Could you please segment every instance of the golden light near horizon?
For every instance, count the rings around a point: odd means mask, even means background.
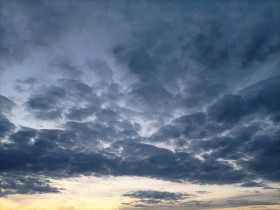
[[[0,206],[6,210],[27,210],[31,209],[42,210],[113,210],[128,209],[132,208],[124,204],[133,201],[133,198],[124,197],[123,194],[140,190],[149,190],[175,192],[193,193],[201,191],[205,193],[185,199],[185,202],[192,201],[211,201],[216,202],[220,200],[241,199],[245,197],[252,197],[252,194],[246,189],[233,185],[222,186],[216,185],[202,185],[187,183],[176,183],[162,180],[147,178],[124,176],[126,177],[114,177],[110,176],[106,177],[88,177],[83,176],[79,177],[64,179],[52,179],[51,183],[61,189],[61,193],[56,193],[25,195],[16,194],[0,199]],[[267,192],[252,198],[257,201],[260,197],[263,200],[275,202],[277,200],[269,198],[279,196],[280,193],[275,193],[275,190],[270,190]],[[238,207],[234,208],[226,208],[229,210],[235,210],[244,209],[244,207]],[[257,206],[247,206],[246,209],[255,209]],[[213,210],[222,210],[225,208],[206,208]],[[187,207],[178,207],[173,209],[181,210]],[[162,209],[162,207],[155,206],[151,209]],[[279,208],[279,205],[271,205],[270,207]],[[264,210],[270,206],[261,205]],[[188,207],[188,209],[197,209],[197,207],[192,208]],[[163,209],[170,208],[172,207],[166,207]],[[150,209],[150,207],[145,208]]]

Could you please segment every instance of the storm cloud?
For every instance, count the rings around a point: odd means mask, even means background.
[[[131,2],[125,1],[58,1],[19,1],[14,0],[0,2],[0,69],[1,73],[0,100],[0,165],[2,196],[19,193],[24,194],[57,192],[61,190],[52,186],[49,179],[83,175],[108,176],[138,176],[178,182],[190,182],[194,184],[234,184],[246,188],[258,187],[265,188],[280,181],[280,132],[279,128],[280,108],[280,31],[278,25],[280,21],[280,9],[278,1],[210,2],[202,1],[152,1]],[[272,204],[265,201],[229,200],[218,203],[184,200],[192,198],[193,194],[146,190],[125,193],[123,197],[137,199],[129,206],[142,207],[179,202],[181,207],[233,207]],[[10,177],[5,174],[19,174]]]

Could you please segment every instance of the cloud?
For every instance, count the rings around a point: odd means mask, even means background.
[[[73,174],[94,173],[100,175],[127,175],[146,176],[170,180],[189,181],[197,183],[220,184],[240,183],[253,177],[263,178],[267,180],[278,180],[279,174],[276,167],[279,156],[277,150],[277,130],[266,134],[255,134],[268,128],[253,124],[249,126],[231,127],[237,122],[224,113],[222,122],[211,114],[212,104],[206,113],[195,113],[173,120],[171,125],[162,126],[158,132],[147,139],[140,137],[132,124],[121,117],[119,112],[112,109],[104,109],[100,108],[93,112],[97,121],[67,121],[62,130],[52,129],[35,130],[29,129],[20,130],[9,136],[13,144],[2,145],[3,170],[50,171],[46,174],[54,174],[58,171],[64,170],[66,175]],[[61,106],[59,101],[64,100],[65,96],[78,97],[78,93],[82,90],[90,97],[82,100],[87,101],[91,99],[91,88],[83,83],[79,83],[73,80],[74,86],[67,88],[51,86],[43,90],[44,96],[30,98],[27,104],[32,110],[51,110]],[[153,141],[160,142],[179,138],[188,139],[187,150],[174,152],[152,145]],[[231,100],[226,102],[223,98],[214,103],[230,110],[230,106],[224,105],[228,103],[232,105]],[[208,155],[202,154],[203,160],[193,157],[195,153],[212,151]],[[251,87],[262,91],[263,84],[268,84],[268,82],[261,82]],[[225,160],[234,160],[241,168],[237,169]],[[229,129],[232,130],[225,136],[217,136],[217,134]],[[12,127],[8,126],[4,132],[9,133]],[[199,139],[207,137],[207,140],[193,141],[192,139]],[[64,80],[66,87],[71,80]],[[104,148],[103,142],[108,142],[108,146]],[[264,166],[263,158],[268,159]],[[253,111],[248,114],[255,116]],[[246,99],[251,97],[246,93]],[[4,125],[10,125],[6,120]],[[86,149],[90,144],[92,149]],[[221,108],[217,110],[224,112]],[[246,160],[247,156],[251,158]]]
[[[251,110],[247,110],[247,106],[246,105],[242,100],[241,96],[235,95],[227,95],[225,96],[224,96],[215,103],[208,109],[208,113],[211,118],[219,122],[230,123],[235,123],[239,121],[241,117],[248,113]]]
[[[265,179],[275,181],[279,180],[280,171],[277,167],[277,161],[279,161],[279,150],[280,152],[279,143],[279,131],[275,131],[277,132],[274,132],[269,135],[258,135],[250,142],[245,146],[244,150],[245,154],[249,154],[252,158],[249,160],[240,160],[241,164],[249,170],[253,171],[254,172],[259,176]]]
[[[27,108],[29,108],[34,113],[37,118],[42,119],[53,119],[60,118],[62,113],[61,107],[61,103],[66,96],[66,92],[65,89],[58,87],[52,86],[40,91],[42,93],[34,95],[29,98],[26,104]]]
[[[0,148],[1,160],[1,171],[7,171],[40,172],[49,176],[57,176],[58,172],[62,176],[67,176],[75,174],[85,174],[92,173],[98,175],[112,175],[116,176],[121,175],[146,176],[168,180],[187,181],[202,183],[219,183],[219,184],[240,182],[248,176],[244,171],[234,169],[228,164],[212,159],[206,161],[202,161],[194,157],[190,154],[182,152],[174,153],[166,149],[162,149],[155,146],[139,143],[126,140],[113,143],[110,148],[104,148],[102,142],[116,140],[111,136],[118,136],[123,137],[124,134],[113,132],[110,137],[110,132],[103,133],[103,129],[108,130],[108,128],[93,124],[92,126],[100,126],[98,127],[88,127],[89,123],[80,124],[76,123],[68,130],[46,129],[37,130],[24,128],[9,136],[10,143],[2,144]],[[99,139],[104,139],[101,143]],[[88,145],[93,145],[89,149]]]
[[[34,114],[36,118],[43,120],[54,120],[62,117],[65,111],[69,112],[64,114],[70,118],[81,118],[82,116],[87,117],[82,113],[86,110],[91,111],[94,107],[99,106],[100,103],[97,99],[96,95],[92,92],[92,88],[86,84],[77,80],[67,79],[58,79],[57,82],[60,85],[52,85],[40,87],[37,89],[36,94],[33,93],[28,99],[25,104],[29,111]],[[96,103],[96,105],[89,105],[88,104],[89,108],[83,108],[78,105],[82,105],[82,103],[90,103],[92,102]],[[72,105],[72,103],[80,103],[76,104]]]
[[[0,95],[0,103],[1,105],[0,110],[0,114],[6,114],[10,112],[16,105],[13,101],[4,96]]]
[[[280,80],[280,75],[261,81],[241,91],[241,95],[225,95],[220,99],[216,101],[213,105],[209,107],[208,112],[209,116],[213,119],[219,122],[230,123],[235,123],[240,121],[242,117],[256,113],[261,114],[277,114],[280,103],[277,96],[280,96],[280,86],[279,88]]]
[[[256,206],[260,206],[277,205],[278,203],[277,199],[271,199],[267,200],[267,198],[271,198],[269,194],[268,195],[261,193],[256,194],[252,196],[248,196],[247,199],[241,198],[241,196],[231,197],[227,199],[214,199],[210,201],[208,200],[190,200],[197,196],[197,195],[193,194],[173,192],[157,191],[149,191],[142,190],[133,192],[127,193],[122,195],[125,197],[129,197],[134,200],[128,203],[123,203],[123,205],[132,207],[159,208],[175,207],[180,208],[198,209],[219,208],[232,208],[237,207]],[[198,195],[205,194],[204,190],[203,193],[197,193]]]
[[[181,206],[184,207],[192,208],[196,209],[203,208],[207,209],[208,208],[225,208],[223,207],[231,208],[238,207],[255,206],[259,206],[276,205],[277,203],[278,202],[274,202],[258,201],[241,199],[239,200],[234,200],[216,201],[196,201],[196,200],[183,203]]]
[[[18,175],[5,174],[0,176],[1,180],[1,190],[0,197],[6,196],[12,194],[31,194],[52,193],[56,193],[60,192],[61,189],[59,189],[50,185],[50,181],[46,179],[41,178],[37,176],[33,177],[28,175],[22,175],[24,176]]]
[[[15,129],[15,125],[12,123],[6,118],[0,115],[0,137],[4,137],[10,133],[13,133],[11,132]]]
[[[135,192],[123,194],[123,196],[131,197],[132,198],[143,199],[168,200],[181,200],[186,198],[190,196],[189,194],[181,193],[176,193],[161,191],[137,191]]]
[[[48,48],[59,41],[63,34],[67,31],[67,27],[64,23],[68,18],[66,13],[62,10],[58,4],[50,4],[46,1],[44,1],[39,4],[34,1],[27,1],[23,2],[19,1],[7,2],[5,1],[0,4],[1,11],[0,9],[0,32],[1,36],[0,49],[0,59],[1,57],[0,71],[4,71],[11,65],[20,63],[34,52],[34,51],[41,50]],[[17,14],[12,16],[13,11],[17,11]]]
[[[184,199],[192,197],[193,195],[186,193],[170,192],[162,191],[143,190],[137,191],[124,194],[121,196],[128,197],[135,199],[134,202],[130,203],[124,203],[127,205],[137,207],[146,207],[156,205],[164,205],[178,202],[184,200]]]
[[[183,109],[187,106],[188,108],[199,107],[211,102],[228,91],[232,91],[236,82],[255,74],[259,69],[255,67],[270,59],[275,60],[279,52],[279,31],[272,26],[276,23],[278,10],[273,8],[273,2],[261,6],[257,4],[253,7],[247,3],[237,6],[226,2],[223,10],[215,4],[201,8],[196,4],[188,4],[175,2],[181,6],[169,8],[166,3],[158,3],[161,12],[157,13],[155,8],[151,7],[153,12],[149,13],[149,23],[142,20],[142,25],[138,24],[137,20],[128,21],[131,27],[131,40],[126,40],[112,48],[112,53],[116,60],[128,69],[130,73],[136,76],[139,80],[132,88],[131,93],[141,98],[144,104],[148,104],[150,109],[154,112],[165,110],[171,112],[175,107]],[[197,7],[201,10],[194,16],[189,10]],[[161,103],[157,104],[158,100],[150,100],[161,98]],[[235,34],[230,30],[235,25]],[[250,8],[250,12],[245,12],[246,8]],[[187,23],[188,27],[181,27]],[[269,35],[263,31],[270,31]],[[139,7],[139,12],[144,8]]]
[[[260,182],[260,183],[252,181],[248,182],[246,182],[241,185],[241,187],[263,187],[266,185],[264,183]]]

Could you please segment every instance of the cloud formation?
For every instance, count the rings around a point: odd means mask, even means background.
[[[4,174],[4,175],[0,177],[1,179],[1,188],[0,197],[6,196],[12,194],[31,194],[52,193],[56,193],[60,192],[60,189],[53,187],[50,186],[50,181],[38,177],[26,176],[13,175],[9,174]]]
[[[172,204],[172,202],[177,202],[193,196],[193,195],[185,193],[178,193],[162,191],[146,191],[142,190],[144,191],[139,191],[123,194],[123,196],[132,198],[137,199],[137,200],[132,203],[126,204],[127,205],[137,207],[147,207],[150,205],[156,205],[160,204],[161,205]]]
[[[280,20],[279,3],[275,1],[239,2],[203,3],[176,1],[134,2],[120,1],[116,3],[112,1],[52,2],[18,1],[0,2],[0,68],[4,81],[14,83],[14,88],[1,86],[0,105],[0,174],[20,174],[12,177],[4,176],[4,194],[59,192],[46,181],[49,176],[61,178],[75,175],[118,176],[140,176],[166,180],[206,184],[237,184],[245,188],[256,187],[269,188],[269,183],[278,183],[280,179],[280,144],[279,140],[280,102],[280,74],[279,70],[280,34],[278,24]],[[137,191],[123,195],[139,200],[133,206],[142,207],[169,202],[181,201],[192,196],[191,194],[151,191]],[[270,204],[262,201],[255,202],[237,199],[216,204],[223,207],[232,207]],[[189,201],[182,205],[186,207],[216,207],[211,202]],[[39,65],[24,64],[24,61],[35,62],[37,53],[46,59]],[[17,75],[3,74],[16,65],[21,71]],[[19,119],[25,115],[29,117],[23,124]],[[46,179],[36,179],[40,173]],[[30,70],[20,65],[29,65]]]

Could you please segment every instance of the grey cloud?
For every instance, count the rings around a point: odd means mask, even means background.
[[[246,49],[243,54],[242,58],[242,62],[241,62],[243,66],[247,66],[253,63],[254,62],[266,62],[269,57],[274,56],[278,56],[279,54],[280,47],[279,42],[279,30],[274,28],[273,26],[276,22],[279,17],[277,14],[277,11],[275,11],[270,8],[263,12],[263,16],[266,20],[259,23],[258,27],[254,27],[252,30],[252,38],[248,40],[246,47]]]
[[[279,131],[277,131],[267,135],[258,135],[254,137],[253,141],[248,142],[244,147],[244,153],[249,155],[253,159],[249,160],[240,160],[241,164],[249,170],[253,171],[253,172],[262,177],[269,180],[275,181],[279,180],[280,176],[280,171],[278,166],[277,168],[277,163],[280,158],[279,154],[280,150]]]
[[[244,187],[264,187],[267,185],[263,184],[265,183],[259,182],[249,181],[251,182],[246,182],[239,186]]]
[[[6,118],[0,115],[0,137],[4,137],[9,134],[12,133],[15,128],[15,125]]]
[[[261,201],[249,200],[242,199],[238,200],[234,200],[218,201],[192,201],[186,202],[181,205],[182,207],[195,208],[193,209],[202,208],[221,208],[228,207],[226,208],[241,207],[252,206],[275,205],[278,203],[276,202]]]
[[[233,207],[247,206],[260,205],[273,205],[273,203],[264,201],[258,201],[242,200],[228,200],[224,203],[228,206]]]
[[[21,140],[23,141],[19,143],[17,142],[10,144],[2,144],[0,149],[1,161],[1,172],[11,172],[20,171],[29,173],[30,172],[41,172],[48,176],[57,176],[59,173],[59,177],[74,174],[85,173],[89,172],[104,175],[109,173],[109,168],[115,169],[117,160],[112,160],[100,154],[81,152],[74,149],[78,147],[75,134],[67,132],[55,130],[40,130],[37,134],[33,142]]]
[[[94,105],[92,106],[90,106],[82,108],[76,108],[74,107],[68,110],[68,114],[67,112],[66,117],[70,120],[75,120],[77,121],[87,119],[89,117],[94,115],[94,114],[98,109],[99,108]]]
[[[40,92],[35,94],[33,93],[28,99],[25,105],[29,110],[32,113],[39,119],[46,120],[61,118],[64,114],[70,119],[80,119],[100,106],[100,101],[96,95],[91,87],[84,83],[77,80],[67,79],[58,79],[57,82],[58,85],[52,85],[45,87],[39,87],[36,92]],[[85,103],[87,107],[83,107]]]
[[[247,105],[243,100],[241,96],[237,95],[228,95],[224,96],[216,102],[208,109],[208,113],[211,118],[218,121],[218,122],[231,123],[235,123],[239,121],[241,117],[242,117],[247,114],[250,110],[248,109]]]
[[[15,63],[19,63],[29,56],[33,51],[45,49],[55,44],[67,30],[67,26],[64,24],[67,20],[65,11],[61,10],[59,4],[51,4],[47,1],[42,1],[39,3],[35,1],[1,1],[0,10],[1,21],[0,22],[0,32],[1,36],[0,51],[1,65],[0,63],[1,70],[7,69],[7,66]],[[14,11],[18,11],[15,15]]]
[[[39,80],[37,78],[33,77],[29,77],[25,79],[17,79],[16,82],[18,84],[15,84],[15,88],[19,93],[28,92],[26,91],[31,91],[33,87],[39,84]]]
[[[212,192],[204,191],[196,191],[197,194],[208,194]]]
[[[34,114],[37,118],[42,119],[47,119],[45,120],[52,119],[56,119],[61,117],[62,113],[62,107],[61,107],[63,100],[66,96],[66,92],[65,89],[59,87],[51,86],[42,91],[40,94],[37,94],[30,97],[26,103],[26,105]]]
[[[277,167],[277,161],[279,161],[279,143],[278,139],[279,133],[278,131],[270,131],[270,134],[256,135],[256,134],[244,136],[245,135],[240,135],[228,137],[219,137],[213,138],[209,140],[198,142],[198,148],[207,151],[211,151],[211,155],[205,155],[205,158],[223,158],[229,160],[235,160],[241,166],[249,172],[253,173],[257,177],[272,181],[279,179],[279,171]],[[246,127],[249,129],[251,127]]]
[[[118,141],[111,145],[111,149],[113,153],[116,153],[128,161],[134,161],[138,162],[139,159],[143,159],[153,157],[153,156],[172,155],[172,152],[169,150],[161,148],[159,148],[153,145],[150,145],[137,142],[131,142],[131,140],[127,140],[125,141]]]
[[[34,85],[34,84],[38,83],[38,79],[33,77],[29,77],[23,80],[18,80],[15,82],[22,84]]]
[[[52,62],[50,64],[50,73],[54,74],[58,73],[62,75],[65,78],[73,79],[77,79],[80,78],[83,73],[79,68],[79,67],[71,63],[70,59],[68,58],[66,58],[62,57],[64,58],[57,58]]]
[[[116,151],[121,151],[120,157],[127,157],[127,161],[123,161],[123,170],[120,172],[127,174],[143,176],[148,176],[156,178],[161,178],[169,180],[175,180],[182,181],[186,180],[199,183],[217,183],[221,184],[226,183],[234,183],[239,182],[249,176],[243,171],[239,170],[235,170],[229,165],[210,158],[205,161],[202,161],[185,152],[180,152],[174,153],[168,150],[149,145],[133,143],[125,143],[129,146],[122,146]],[[118,142],[114,144],[115,146]]]
[[[117,131],[115,127],[113,126],[106,125],[96,122],[80,122],[68,121],[65,126],[66,128],[75,132],[78,134],[80,139],[89,143],[91,142],[96,144],[99,140],[106,141],[110,141],[115,140],[111,138],[113,137],[117,137]]]
[[[279,86],[280,79],[280,75],[277,75],[273,77],[259,82],[241,91],[241,94],[248,105],[250,105],[250,108],[254,111],[264,112],[269,113],[278,112],[279,110],[280,101],[278,96],[280,95],[280,84]]]
[[[116,121],[116,120],[121,118],[119,117],[117,112],[111,109],[100,109],[100,111],[99,109],[97,113],[96,111],[96,116],[98,120],[98,121],[110,123],[112,121]]]
[[[227,95],[216,101],[213,105],[209,107],[208,112],[209,116],[213,119],[219,122],[230,123],[235,123],[241,120],[241,118],[252,114],[273,114],[271,115],[277,114],[280,104],[279,97],[280,93],[280,89],[279,85],[280,83],[280,79],[279,75],[262,81],[261,81],[241,91],[239,95]]]
[[[16,143],[19,144],[26,144],[31,143],[32,138],[35,138],[36,136],[36,131],[37,130],[28,128],[24,128],[10,135],[10,139],[11,141]]]
[[[6,114],[10,112],[16,105],[13,101],[4,96],[0,95],[0,105],[1,103],[0,110],[0,114]]]
[[[164,195],[159,196],[161,192],[155,191],[136,191],[136,192],[124,194],[123,196],[128,196],[135,199],[132,203],[122,203],[127,206],[138,207],[162,208],[171,207],[177,206],[175,207],[180,208],[197,209],[220,208],[230,208],[239,207],[254,206],[258,206],[277,205],[278,203],[276,198],[268,201],[265,195],[260,193],[254,198],[249,196],[248,199],[241,199],[241,196],[233,197],[226,200],[222,199],[207,201],[203,201],[195,200],[185,201],[185,199],[191,199],[194,195],[183,193],[172,193],[168,192],[166,200]],[[168,194],[175,194],[171,196]],[[149,198],[154,197],[155,194],[156,198]],[[184,194],[182,196],[178,194]],[[169,197],[173,197],[174,195],[174,199]]]
[[[210,136],[214,134],[223,130],[225,126],[214,123],[212,123],[208,116],[204,113],[200,113],[198,112],[199,113],[194,113],[189,115],[183,116],[174,120],[173,122],[176,127],[180,128],[183,135],[184,136],[188,138],[202,138],[206,136]]]
[[[130,198],[145,199],[152,199],[157,200],[155,199],[162,200],[181,200],[189,197],[190,195],[191,194],[183,193],[177,193],[162,191],[154,191],[148,190],[150,191],[141,190],[143,191],[138,191],[130,193],[123,194],[123,196],[132,197]]]
[[[187,198],[189,198],[193,196],[193,195],[186,193],[171,192],[161,191],[143,190],[139,190],[141,191],[137,191],[124,194],[121,196],[128,197],[135,199],[134,202],[130,203],[126,203],[126,205],[137,207],[146,207],[156,205],[164,205],[174,203],[172,204],[177,203]]]
[[[28,100],[27,105],[29,108],[37,110],[48,110],[52,108],[59,103],[59,101],[65,97],[66,96],[66,92],[64,89],[57,87],[53,86],[48,88],[44,91],[44,95],[36,95]]]
[[[172,121],[171,124],[162,126],[158,131],[149,138],[149,141],[164,142],[174,140],[172,143],[177,151],[188,151],[193,154],[201,154],[207,160],[222,158],[223,159],[236,161],[237,164],[254,176],[272,181],[279,179],[279,175],[276,162],[279,160],[278,143],[279,132],[277,128],[271,130],[269,119],[271,115],[277,114],[280,106],[278,99],[279,91],[279,75],[257,83],[240,91],[240,95],[225,95],[209,106],[205,113],[195,113],[178,118]],[[255,121],[261,117],[269,120],[266,122],[259,123]],[[208,181],[210,181],[212,175],[208,174]],[[240,124],[241,121],[248,126]],[[209,154],[202,154],[207,151]]]
[[[138,143],[133,143],[129,141],[119,142],[112,144],[111,149],[102,150],[98,143],[97,138],[103,138],[105,142],[109,136],[105,136],[104,132],[96,130],[88,131],[80,130],[73,130],[73,128],[80,129],[78,123],[69,130],[49,130],[45,129],[34,131],[26,128],[10,136],[13,143],[7,144],[2,144],[0,149],[1,161],[1,171],[14,171],[41,172],[47,175],[54,176],[58,172],[65,171],[60,175],[64,176],[74,174],[82,174],[93,173],[97,175],[123,175],[146,176],[163,179],[183,181],[186,180],[193,182],[204,183],[234,183],[239,182],[246,178],[247,174],[242,171],[234,170],[231,166],[213,159],[209,159],[203,162],[187,153],[174,153],[168,150],[149,145]],[[92,144],[91,150],[87,150],[87,146]]]
[[[0,197],[6,196],[12,194],[31,194],[52,193],[56,193],[60,192],[61,189],[55,188],[57,187],[52,187],[49,180],[38,177],[38,176],[34,177],[26,175],[18,175],[4,174],[0,176],[1,182],[1,190]]]
[[[278,9],[274,9],[274,2],[268,2],[260,7],[259,3],[253,7],[246,2],[237,12],[234,7],[229,11],[220,9],[216,3],[203,9],[205,18],[197,19],[187,12],[190,5],[182,3],[179,7],[172,7],[167,10],[171,13],[165,17],[161,17],[164,13],[168,5],[162,2],[158,4],[162,11],[157,15],[149,14],[150,18],[150,22],[142,27],[134,27],[135,22],[131,21],[132,41],[127,41],[119,44],[112,48],[112,53],[118,61],[128,68],[129,71],[139,77],[139,83],[133,87],[132,93],[139,95],[139,87],[155,87],[162,92],[156,91],[150,92],[145,90],[145,95],[140,95],[145,104],[149,104],[150,108],[156,103],[154,112],[162,109],[173,110],[166,103],[172,102],[181,108],[200,107],[202,104],[211,102],[227,90],[231,91],[234,81],[245,78],[255,73],[257,68],[248,68],[248,66],[255,65],[265,62],[268,59],[275,59],[279,52],[279,31],[272,26],[279,20]],[[161,103],[157,104],[156,100],[150,100],[150,98],[158,98],[159,94],[163,96],[163,91],[165,91],[165,97],[161,97]],[[234,17],[230,16],[234,12],[242,14]],[[251,13],[245,12],[247,7],[251,7]],[[235,25],[235,32],[233,36],[231,29]],[[171,94],[179,96],[176,98],[167,96]],[[231,3],[225,3],[226,7],[230,8]],[[182,27],[183,23],[187,23],[189,27]],[[176,21],[170,16],[175,13]],[[269,36],[263,31],[270,31]],[[192,7],[196,8],[199,5],[193,4]],[[249,19],[245,23],[243,19]],[[186,9],[184,12],[180,10]],[[168,102],[164,102],[165,98]]]
[[[97,60],[93,61],[88,61],[87,64],[90,70],[90,74],[91,72],[94,76],[94,80],[100,85],[102,85],[104,86],[113,82],[113,73],[109,66],[108,65],[104,60]]]
[[[170,125],[166,125],[162,126],[159,130],[150,137],[150,141],[160,141],[162,142],[174,139],[181,141],[187,142],[192,139],[201,139],[206,137],[208,138],[227,129],[228,125],[222,124],[217,123],[212,121],[210,117],[205,113],[200,112],[196,112],[188,115],[182,116],[178,118],[173,120]]]

